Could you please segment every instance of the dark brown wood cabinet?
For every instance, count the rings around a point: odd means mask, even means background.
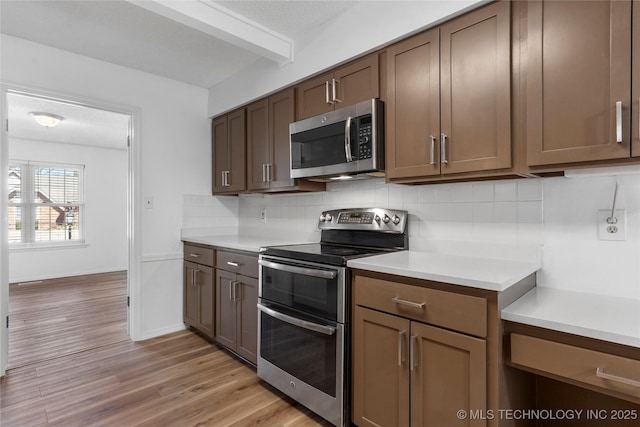
[[[387,175],[388,180],[414,178],[419,181],[424,177],[506,169],[512,167],[511,116],[511,37],[510,2],[504,1],[491,4],[452,20],[440,26],[389,47],[386,52],[387,71],[386,100],[387,129],[386,133]]]
[[[456,294],[357,275],[354,288],[353,375],[353,422],[359,426],[443,426],[467,425],[468,420],[455,417],[458,410],[487,412],[487,354],[485,337],[487,332],[487,302],[482,298]],[[471,336],[454,330],[472,331],[483,336]],[[487,425],[482,420],[475,425]],[[429,301],[421,306],[419,301]]]
[[[321,183],[314,183],[303,180],[290,178],[290,153],[289,124],[295,121],[295,102],[294,89],[291,88],[250,104],[247,109],[247,191],[321,191],[325,189],[325,185]]]
[[[624,158],[630,158],[631,35],[632,15],[631,1],[527,1],[527,52],[526,81],[527,113],[526,117],[527,161],[528,166],[539,166]]]
[[[216,300],[216,318],[215,337],[216,341],[233,351],[253,364],[257,364],[257,321],[258,283],[257,275],[258,267],[256,256],[223,251],[218,251],[216,259],[216,282],[215,286]]]
[[[184,244],[183,290],[183,322],[198,330],[210,338],[214,338],[214,322],[215,316],[214,312],[215,302],[213,268],[213,249]]]
[[[296,91],[297,121],[331,111],[336,109],[380,96],[379,83],[379,56],[377,52],[354,61],[333,71],[308,80],[298,85]]]
[[[640,157],[640,0],[633,0],[633,14],[632,33],[633,37],[632,44],[633,48],[632,55],[632,99],[631,103],[632,123],[631,137],[632,143],[632,147],[631,152],[633,157]]]
[[[213,194],[236,194],[246,189],[245,163],[246,138],[245,121],[245,109],[241,108],[212,120]]]

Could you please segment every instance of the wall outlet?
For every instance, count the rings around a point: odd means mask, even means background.
[[[266,208],[262,208],[260,212],[260,222],[265,223],[267,222],[267,210]]]
[[[149,196],[145,196],[143,200],[143,204],[145,209],[153,209],[153,197]]]
[[[626,240],[626,231],[627,227],[626,220],[626,211],[623,209],[615,211],[614,219],[610,219],[611,215],[611,210],[598,210],[598,236],[599,240],[624,241]]]

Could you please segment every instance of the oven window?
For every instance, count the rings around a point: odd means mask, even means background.
[[[262,266],[262,298],[281,304],[300,311],[332,320],[337,321],[338,297],[338,283],[339,277],[332,279],[326,279],[269,268]]]
[[[264,313],[260,313],[260,356],[264,359],[302,381],[331,396],[336,397],[336,354],[337,334],[327,335],[298,327],[272,317]]]
[[[345,140],[345,121],[327,125],[321,127],[301,132],[291,135],[291,147],[292,169],[302,169],[334,165],[339,164],[346,163]],[[356,159],[357,153],[357,133],[355,122],[351,130],[351,150],[352,154]]]

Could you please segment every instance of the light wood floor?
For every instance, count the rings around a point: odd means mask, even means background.
[[[38,361],[62,356],[128,339],[127,332],[127,290],[126,271],[46,280],[39,283],[9,285],[9,351],[8,368],[22,366]]]
[[[121,427],[140,426],[158,427],[221,426],[331,426],[318,416],[287,398],[258,379],[255,370],[191,331],[183,331],[141,342],[119,339],[111,343],[101,343],[96,333],[72,320],[83,317],[107,319],[110,309],[91,310],[91,305],[114,298],[113,306],[126,305],[126,292],[115,291],[117,279],[103,281],[104,299],[86,285],[72,284],[77,290],[67,295],[60,283],[58,295],[75,302],[63,309],[52,297],[36,296],[43,285],[29,285],[31,293],[25,287],[11,288],[10,306],[15,303],[11,298],[21,293],[25,298],[22,310],[10,309],[11,320],[10,335],[15,340],[10,360],[17,360],[0,381],[0,426],[7,427],[62,426],[66,427],[113,426]],[[38,345],[36,337],[21,338],[21,333],[34,334],[26,325],[35,321],[28,313],[33,313],[44,323],[39,326],[52,334],[65,328],[48,327],[49,322],[74,325],[60,337],[67,345],[56,343],[54,337],[42,332],[42,338],[49,341],[50,357],[46,357],[46,345]],[[55,321],[47,322],[40,311],[55,312]],[[41,356],[31,359],[27,358],[29,347]],[[23,346],[21,352],[14,348],[16,344]],[[83,296],[76,295],[79,289]]]

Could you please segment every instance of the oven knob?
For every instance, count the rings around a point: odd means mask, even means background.
[[[376,215],[375,218],[374,218],[377,223],[380,224],[381,220],[380,216],[378,215]]]
[[[383,222],[386,224],[389,223],[390,219],[390,218],[386,213],[383,218]]]
[[[331,214],[326,214],[325,219],[327,222],[331,222],[333,218]]]
[[[326,218],[324,214],[322,214],[319,219],[321,222],[325,222],[326,220]]]
[[[294,381],[290,381],[290,387],[293,389],[295,389],[296,385]]]
[[[393,218],[393,222],[396,226],[397,225],[400,223],[400,218],[396,215],[394,215]]]

